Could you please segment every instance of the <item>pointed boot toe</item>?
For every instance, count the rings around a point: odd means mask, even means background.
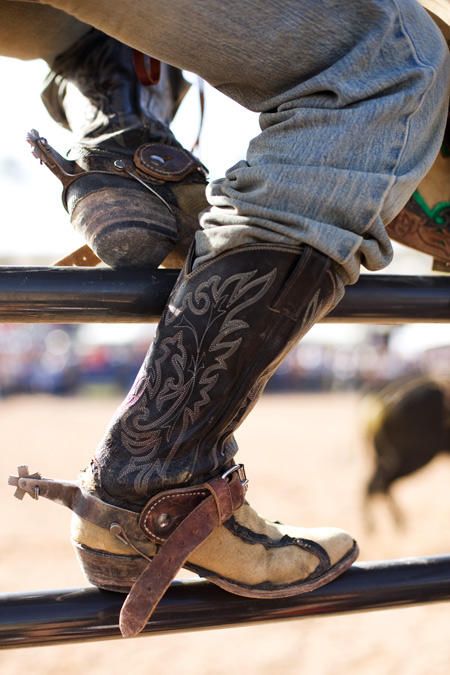
[[[190,557],[185,567],[232,593],[248,597],[263,598],[282,598],[311,591],[333,580],[350,567],[358,555],[358,547],[352,537],[342,530],[335,528],[301,528],[268,522],[261,517],[246,503],[232,518],[214,532]]]

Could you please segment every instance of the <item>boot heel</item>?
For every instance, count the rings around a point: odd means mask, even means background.
[[[450,262],[448,261],[441,260],[437,258],[433,258],[433,261],[432,270],[437,272],[450,273]]]
[[[89,548],[74,542],[75,551],[81,566],[89,582],[93,585],[108,591],[127,593],[133,584],[148,564],[146,560],[139,556],[121,555],[110,553]]]

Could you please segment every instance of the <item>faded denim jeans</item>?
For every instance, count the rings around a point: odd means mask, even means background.
[[[0,0],[0,53],[27,58],[51,58],[93,26],[142,51],[182,69],[191,70],[246,107],[260,113],[261,133],[251,141],[245,158],[227,171],[225,178],[212,182],[208,189],[209,211],[201,215],[202,230],[196,236],[197,255],[203,259],[245,242],[306,243],[328,255],[338,264],[347,283],[357,280],[361,263],[370,270],[382,269],[391,259],[392,248],[384,226],[398,213],[430,167],[440,147],[448,108],[450,69],[448,49],[439,30],[416,0],[130,0],[116,3],[105,0],[54,0],[41,5]]]

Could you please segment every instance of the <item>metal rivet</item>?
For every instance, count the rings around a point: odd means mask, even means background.
[[[124,160],[116,160],[114,161],[114,165],[117,169],[121,170],[125,169],[125,163],[122,161]]]
[[[166,513],[162,513],[157,517],[156,521],[157,527],[161,530],[167,529],[170,525],[172,521],[172,517],[168,514]]]

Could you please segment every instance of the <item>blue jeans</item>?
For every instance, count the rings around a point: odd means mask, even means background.
[[[331,257],[341,269],[345,283],[356,281],[361,263],[370,270],[382,269],[392,258],[392,248],[384,226],[399,212],[431,165],[439,150],[447,114],[450,83],[450,62],[448,48],[439,30],[416,0],[186,0],[130,0],[116,4],[105,0],[55,0],[45,3],[124,42],[169,63],[195,72],[248,109],[260,112],[261,133],[251,142],[245,159],[229,169],[224,178],[211,183],[207,191],[211,208],[201,216],[202,230],[196,236],[197,255],[203,260],[243,243],[266,242],[297,244],[307,243]],[[0,0],[0,16],[6,3]],[[30,11],[44,9],[27,5]]]

